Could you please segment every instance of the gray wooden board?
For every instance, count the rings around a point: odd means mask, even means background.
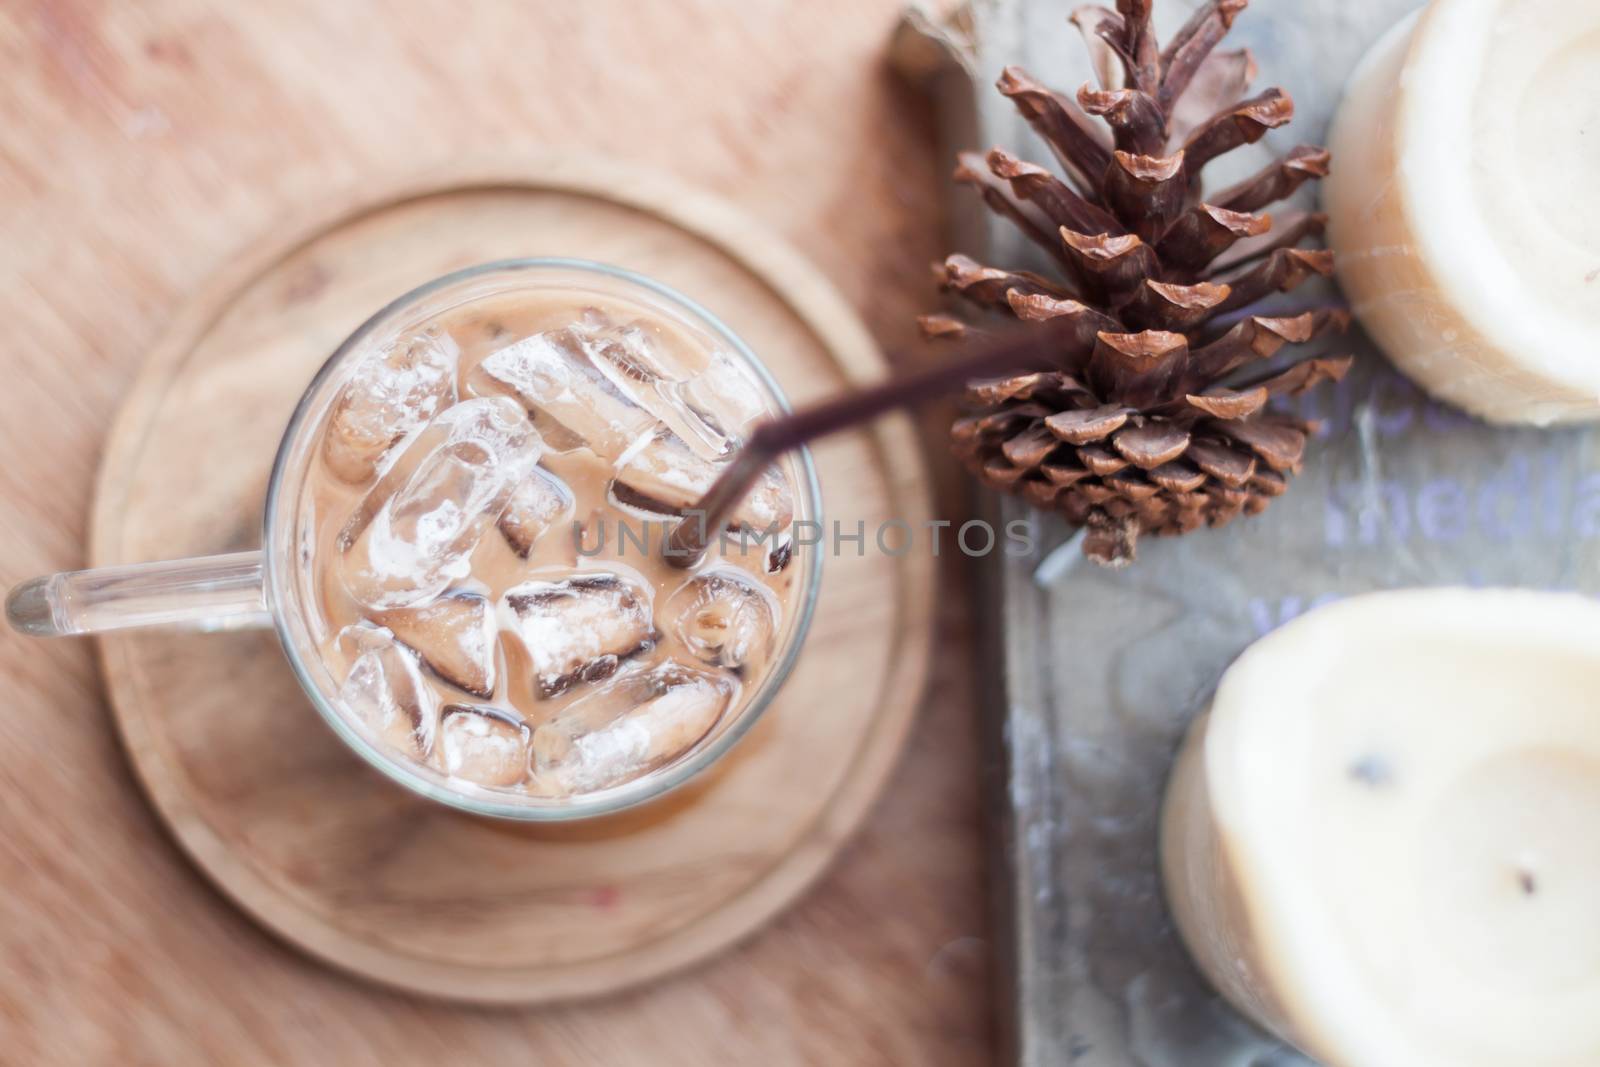
[[[993,679],[991,768],[1007,1061],[1034,1067],[1284,1067],[1309,1061],[1256,1031],[1211,992],[1189,963],[1162,902],[1156,859],[1158,806],[1176,743],[1227,665],[1253,640],[1318,603],[1371,589],[1468,583],[1600,591],[1594,563],[1600,540],[1600,440],[1591,430],[1494,429],[1426,400],[1355,332],[1324,347],[1359,355],[1348,380],[1303,398],[1304,413],[1327,420],[1303,473],[1264,516],[1177,540],[1146,540],[1135,565],[1116,573],[1084,563],[1060,521],[1035,515],[1038,550],[1030,557],[989,556],[983,602],[997,636],[988,654]],[[1002,65],[1019,62],[1047,84],[1071,92],[1090,78],[1077,31],[1066,22],[1073,2],[975,0],[956,20],[960,62],[934,80],[951,146],[1005,145],[1042,163],[1050,157],[992,85]],[[1281,84],[1297,103],[1297,120],[1231,162],[1248,171],[1297,143],[1322,143],[1342,86],[1366,47],[1420,0],[1257,0],[1238,20],[1226,47],[1250,46],[1261,65],[1257,88]],[[1003,265],[1047,266],[1006,225],[994,223],[968,193],[956,191],[956,247]],[[1169,34],[1194,4],[1173,0],[1157,5],[1158,28]],[[990,498],[984,504],[999,522],[1030,516],[1018,501]],[[1336,289],[1303,287],[1293,302],[1336,301]]]

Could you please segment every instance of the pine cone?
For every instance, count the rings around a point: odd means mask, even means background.
[[[1208,162],[1290,121],[1293,103],[1279,88],[1243,98],[1256,69],[1248,51],[1213,51],[1247,0],[1215,0],[1201,8],[1163,51],[1151,29],[1151,0],[1117,0],[1117,10],[1083,6],[1071,18],[1084,34],[1102,89],[1081,88],[1075,103],[1010,66],[997,83],[1054,152],[1066,179],[995,147],[986,158],[963,152],[955,177],[978,188],[987,204],[1048,251],[1060,268],[1051,276],[988,267],[956,254],[935,268],[941,286],[976,306],[1028,323],[1071,320],[1056,370],[970,384],[967,414],[951,430],[955,453],[984,481],[1089,528],[1083,551],[1098,562],[1116,566],[1132,561],[1140,534],[1174,535],[1257,513],[1299,473],[1311,423],[1266,409],[1268,398],[1343,377],[1350,359],[1311,359],[1241,379],[1241,367],[1349,324],[1346,311],[1326,308],[1282,318],[1248,314],[1250,307],[1315,275],[1332,275],[1332,252],[1297,247],[1324,230],[1323,215],[1290,212],[1275,220],[1260,210],[1328,173],[1329,153],[1303,145],[1245,181],[1203,198],[1201,172]],[[922,318],[928,336],[971,336],[975,328],[949,315]]]

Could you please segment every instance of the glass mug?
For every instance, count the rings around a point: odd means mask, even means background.
[[[289,664],[312,704],[335,733],[371,766],[418,795],[474,814],[531,821],[558,821],[605,814],[651,800],[698,775],[729,750],[771,704],[796,660],[812,616],[820,582],[820,554],[815,543],[791,539],[789,602],[783,606],[766,671],[748,693],[741,689],[704,736],[668,761],[624,782],[594,791],[548,796],[490,788],[445,773],[390,746],[338,697],[343,680],[332,675],[315,635],[311,546],[302,502],[334,404],[364,358],[421,332],[428,323],[481,301],[592,296],[648,311],[727,355],[753,382],[768,413],[787,412],[788,403],[768,370],[731,330],[698,304],[652,279],[607,265],[572,259],[521,259],[484,264],[440,277],[405,294],[361,324],[326,361],[301,396],[281,439],[266,494],[262,550],[175,561],[118,566],[43,576],[18,585],[6,599],[7,620],[15,630],[34,636],[84,635],[146,626],[206,631],[275,628]],[[793,522],[814,522],[820,511],[820,494],[810,453],[802,448],[780,463],[793,494]],[[405,452],[404,439],[388,450],[386,463]]]

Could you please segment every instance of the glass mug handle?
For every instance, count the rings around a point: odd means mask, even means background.
[[[12,589],[6,600],[6,617],[13,629],[32,636],[49,637],[80,635],[147,626],[172,626],[206,631],[262,628],[272,624],[264,599],[263,556],[259,550],[222,555],[58,573],[32,579]]]

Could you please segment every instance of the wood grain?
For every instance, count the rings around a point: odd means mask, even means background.
[[[0,6],[0,266],[6,335],[0,405],[3,583],[83,562],[87,508],[102,436],[142,357],[184,301],[246,242],[369,175],[404,172],[487,151],[586,150],[669,171],[730,198],[790,239],[830,274],[889,349],[910,342],[909,315],[929,302],[924,264],[940,252],[936,193],[946,167],[928,149],[926,115],[893,87],[880,56],[899,4],[886,0],[556,4],[300,2],[224,6],[184,0],[115,5],[94,0],[24,0]],[[808,900],[753,942],[686,976],[599,1003],[527,1013],[450,1008],[370,989],[280,947],[207,887],[165,838],[130,777],[106,716],[88,645],[30,643],[5,634],[0,655],[12,698],[0,728],[0,887],[0,1063],[433,1063],[521,1059],[552,1063],[970,1063],[986,1055],[988,1020],[968,657],[937,656],[930,699],[884,803]],[[940,642],[964,650],[966,604],[958,591],[939,605]],[[954,507],[959,480],[946,479],[943,498]]]
[[[114,714],[143,785],[184,848],[220,887],[273,930],[315,955],[372,980],[448,999],[528,1004],[611,993],[694,963],[748,936],[805,891],[859,824],[905,739],[928,665],[934,558],[924,546],[895,558],[824,550],[820,596],[798,666],[749,738],[692,788],[632,813],[568,827],[511,826],[455,815],[404,793],[344,752],[299,691],[272,634],[141,633],[104,638],[102,660]],[[463,266],[521,255],[586,257],[646,274],[700,300],[754,349],[794,402],[809,403],[885,373],[881,355],[840,295],[790,248],[720,200],[636,169],[563,155],[465,167],[386,191],[366,182],[336,217],[285,228],[196,298],[152,352],[109,438],[92,519],[91,566],[256,547],[264,488],[279,437],[303,387],[343,335],[398,292]],[[814,447],[825,523],[874,529],[893,517],[923,530],[930,518],[927,478],[903,415]]]

